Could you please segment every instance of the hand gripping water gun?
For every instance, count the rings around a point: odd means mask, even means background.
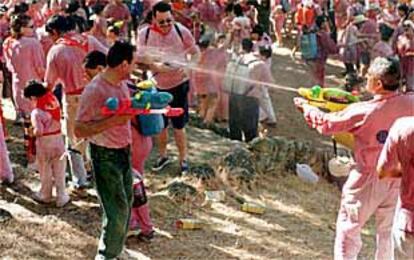
[[[309,89],[307,88],[298,88],[298,94],[307,99],[309,104],[317,107],[328,112],[335,112],[340,111],[344,109],[349,105],[356,102],[360,101],[359,97],[348,92],[337,88],[322,88],[318,85]],[[354,144],[354,138],[352,134],[348,133],[340,133],[333,136],[335,147],[335,141],[353,150]]]
[[[101,108],[102,114],[106,116],[113,115],[140,115],[159,114],[163,114],[170,117],[180,116],[184,112],[182,108],[171,108],[168,104],[172,101],[173,97],[170,93],[164,92],[157,92],[154,87],[154,84],[150,81],[143,81],[137,85],[137,88],[141,90],[141,91],[137,93],[130,99],[123,99],[119,100],[118,98],[108,98],[105,103],[105,106]]]

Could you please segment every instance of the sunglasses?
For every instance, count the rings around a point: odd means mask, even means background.
[[[171,18],[167,18],[167,19],[157,21],[158,24],[161,25],[168,25],[172,24],[173,20]]]

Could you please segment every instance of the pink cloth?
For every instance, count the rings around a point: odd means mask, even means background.
[[[132,20],[131,19],[131,16],[128,8],[126,4],[119,4],[109,3],[105,8],[103,12],[104,17],[113,19],[116,21],[124,21],[124,23],[121,29],[121,32],[123,36],[127,36],[128,34],[127,29],[128,31],[128,21]]]
[[[219,25],[221,21],[221,10],[220,6],[218,6],[216,2],[210,1],[202,1],[204,2],[200,4],[196,7],[200,13],[200,17],[201,21],[208,25],[210,27],[216,30],[219,28]]]
[[[386,42],[382,41],[378,41],[374,46],[372,50],[371,51],[371,59],[373,60],[378,57],[389,57],[395,54],[394,53],[394,52],[391,46],[391,45]]]
[[[23,93],[25,87],[28,81],[33,80],[41,81],[43,76],[41,73],[43,73],[45,65],[45,58],[41,44],[37,39],[30,37],[23,37],[19,39],[8,38],[3,45],[4,56],[7,67],[12,74],[12,82],[13,96],[16,103],[16,110],[20,112],[30,113],[33,108],[31,102],[27,99],[24,98]]]
[[[65,177],[66,161],[59,158],[64,154],[65,150],[63,137],[60,131],[61,126],[59,121],[53,120],[51,114],[37,108],[31,112],[31,120],[34,130],[34,134],[38,136],[36,139],[36,157],[40,176],[41,184],[40,193],[42,198],[47,200],[51,199],[53,186],[55,185],[58,199],[66,196],[65,185]],[[41,136],[49,133],[53,133],[58,131],[60,132],[52,135]]]
[[[132,129],[132,155],[132,167],[140,173],[143,178],[144,172],[144,164],[150,153],[152,148],[152,138],[141,135],[136,129]],[[149,207],[148,202],[138,208],[132,208],[131,211],[130,229],[135,229],[138,225],[141,230],[143,234],[149,234],[153,230],[153,226],[152,221],[150,217],[149,211]]]
[[[45,55],[46,58],[47,56],[49,51],[53,45],[54,44],[53,40],[45,30],[45,29],[46,28],[42,27],[38,29],[37,28],[36,33],[35,33],[42,46],[43,51]]]
[[[403,74],[405,76],[409,76],[414,75],[414,38],[410,39],[405,35],[404,34],[398,37],[397,46],[397,51],[400,58],[401,65]],[[406,55],[407,53],[411,53],[411,55]]]
[[[8,152],[7,148],[3,131],[3,127],[0,125],[0,182],[4,181],[9,182],[13,182],[14,178]]]
[[[281,33],[284,25],[285,23],[286,18],[286,14],[282,13],[275,13],[273,17],[274,21],[275,30],[277,33]]]
[[[341,207],[338,217],[335,247],[335,259],[356,259],[362,245],[360,234],[363,226],[372,214],[376,213],[377,239],[376,259],[391,259],[392,254],[391,237],[391,226],[398,193],[399,181],[391,180],[379,180],[376,171],[377,162],[390,128],[396,119],[403,116],[414,116],[414,96],[409,94],[403,95],[392,93],[387,95],[374,97],[372,101],[354,103],[342,111],[334,113],[325,113],[314,107],[308,105],[304,105],[304,115],[308,123],[322,134],[327,135],[343,132],[353,133],[355,140],[354,156],[356,163],[345,184],[342,193]]]
[[[384,172],[395,170],[401,165],[402,178],[401,182],[400,197],[401,204],[397,211],[396,222],[396,228],[410,233],[414,234],[414,162],[413,158],[414,152],[414,117],[405,117],[397,120],[392,127],[390,131],[386,142],[379,159],[378,164],[378,168],[381,168]]]
[[[228,52],[227,54],[227,50],[225,46],[221,47],[217,48],[215,59],[218,65],[216,69],[221,73],[213,77],[215,83],[219,88],[219,99],[216,111],[217,117],[220,119],[228,119],[229,102],[229,98],[227,93],[224,91],[223,86],[224,72],[225,72],[229,57]]]
[[[76,121],[87,123],[88,122],[101,120],[105,118],[100,112],[105,103],[108,98],[113,97],[117,98],[120,100],[130,98],[129,90],[125,81],[116,86],[110,84],[102,78],[102,76],[98,74],[86,87],[81,97]],[[112,127],[99,134],[93,136],[89,138],[89,141],[99,146],[116,149],[127,147],[132,142],[130,122],[128,124]]]
[[[97,15],[94,21],[94,24],[90,32],[91,32],[92,37],[93,36],[104,45],[107,46],[106,36],[107,24],[106,19],[102,17],[98,16]]]
[[[194,71],[194,85],[196,94],[202,95],[205,94],[217,94],[219,91],[219,87],[215,79],[218,73],[222,73],[223,72],[218,70],[218,66],[216,58],[217,52],[215,48],[210,47],[202,51],[198,65],[198,69],[201,71]]]
[[[400,21],[401,18],[399,16],[397,11],[396,10],[392,11],[386,8],[382,13],[381,18],[381,22],[385,23],[395,29],[398,25]]]
[[[63,89],[65,94],[83,89],[87,83],[84,72],[84,69],[82,65],[83,61],[87,54],[87,52],[81,48],[76,46],[70,46],[62,43],[58,43],[53,45],[47,56],[45,80],[49,85],[55,85],[59,81],[63,84]],[[97,39],[90,35],[82,36],[72,32],[67,35],[87,41],[87,51],[90,52],[96,50],[100,51],[106,54],[108,49],[100,43]]]
[[[182,25],[177,23],[179,29],[183,37],[182,41],[174,26],[167,35],[163,35],[151,29],[146,44],[145,40],[148,27],[145,27],[138,31],[137,46],[137,53],[139,58],[147,55],[152,58],[156,58],[163,62],[171,64],[174,67],[184,68],[188,62],[186,58],[186,54],[197,54],[199,50],[190,31]],[[174,69],[169,72],[159,73],[155,76],[155,80],[156,80],[160,89],[170,89],[175,87],[188,80],[188,76],[176,72],[179,71]]]

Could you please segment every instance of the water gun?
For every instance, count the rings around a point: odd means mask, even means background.
[[[299,88],[298,93],[307,100],[310,105],[317,107],[328,112],[337,112],[342,110],[352,103],[359,102],[360,100],[358,96],[346,91],[336,88],[322,88],[318,85],[311,88]],[[335,150],[336,148],[336,142],[341,144],[350,149],[354,149],[354,136],[349,133],[340,133],[333,136]]]
[[[318,85],[311,88],[298,88],[298,94],[307,99],[310,105],[315,106],[329,112],[335,112],[340,111],[344,109],[349,105],[356,102],[360,101],[359,97],[353,94],[343,90],[336,88],[322,88]]]
[[[120,99],[112,97],[107,99],[104,106],[101,109],[101,113],[106,116],[115,115],[140,115],[159,114],[163,114],[170,117],[180,116],[185,111],[181,108],[171,108],[168,104],[173,100],[173,96],[169,93],[165,92],[157,92],[154,86],[154,83],[150,81],[143,81],[137,85],[137,90],[142,90],[135,94],[129,99]]]

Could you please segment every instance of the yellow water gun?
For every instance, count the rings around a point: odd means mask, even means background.
[[[360,101],[359,97],[348,92],[337,88],[323,88],[317,85],[311,88],[299,88],[298,93],[307,100],[310,105],[320,108],[325,111],[330,112],[336,112],[340,111],[344,109],[349,105],[356,102]],[[354,136],[349,133],[340,133],[333,136],[333,140],[351,149],[355,148],[354,147]]]

